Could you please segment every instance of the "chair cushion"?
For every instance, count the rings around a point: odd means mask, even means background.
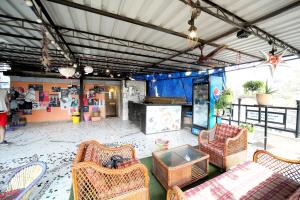
[[[184,192],[185,197],[189,200],[204,199],[239,199],[243,200],[247,199],[266,200],[280,200],[287,199],[296,191],[300,184],[280,174],[276,173],[265,167],[259,164],[250,161],[242,164],[238,165],[225,173],[210,180],[194,188],[188,190]]]
[[[214,140],[207,143],[201,143],[201,150],[209,154],[213,153],[214,154],[218,154],[216,155],[223,156],[224,154],[224,146],[225,146],[224,142],[220,142],[219,140]]]
[[[216,135],[215,133],[216,140],[218,140],[222,142],[224,142],[227,138],[231,138],[236,136],[241,130],[239,127],[232,126],[227,124],[220,124],[222,125],[217,125],[216,130]]]
[[[24,190],[22,189],[14,189],[16,190],[12,190],[2,193],[0,193],[0,199],[3,200],[12,200],[16,199],[16,197]]]
[[[85,153],[84,158],[83,160],[86,161],[90,161],[95,162],[95,163],[100,165],[101,164],[102,166],[102,163],[99,156],[100,154],[99,149],[96,145],[90,144],[87,148]]]
[[[133,164],[140,163],[140,161],[136,159],[129,159],[131,160],[124,161],[120,163],[117,164],[117,169],[120,169],[125,168]]]
[[[300,186],[289,198],[288,200],[299,200],[300,198]]]

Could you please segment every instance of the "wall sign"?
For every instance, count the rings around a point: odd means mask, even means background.
[[[269,112],[268,115],[268,122],[275,123],[284,124],[285,116],[286,118],[285,113],[271,112]],[[259,116],[259,112],[257,111],[251,110],[247,110],[246,117],[248,119],[253,120],[257,120],[258,122]],[[261,112],[261,121],[264,121],[265,119],[265,112]]]

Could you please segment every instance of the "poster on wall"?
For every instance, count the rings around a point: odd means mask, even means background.
[[[95,93],[99,93],[104,92],[104,87],[102,86],[96,86],[95,84],[94,89]]]
[[[32,109],[24,109],[23,111],[23,115],[32,115]]]
[[[41,84],[29,84],[28,87],[28,89],[32,89],[31,88],[35,90],[33,91],[43,91],[43,85]]]
[[[67,97],[63,97],[65,98],[61,98],[61,108],[62,110],[66,110],[70,107],[69,98]]]
[[[51,90],[52,88],[52,92],[61,92],[61,87],[52,87]]]
[[[50,94],[49,97],[49,107],[60,107],[60,103],[59,94]]]
[[[78,85],[70,85],[72,86],[68,86],[68,90],[69,94],[76,95],[80,94],[79,93],[79,90],[77,86]]]
[[[39,102],[32,102],[32,110],[39,110],[40,109],[40,105]]]
[[[62,88],[61,91],[61,98],[68,98],[69,93],[68,89],[64,88]]]

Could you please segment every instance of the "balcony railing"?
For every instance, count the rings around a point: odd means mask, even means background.
[[[300,134],[300,101],[297,99],[297,107],[292,107],[270,106],[265,106],[245,104],[241,104],[241,99],[238,99],[238,104],[232,104],[228,110],[226,115],[221,118],[224,120],[226,120],[230,123],[235,122],[239,125],[243,123],[248,123],[254,126],[263,127],[264,129],[264,150],[267,146],[268,130],[270,129],[277,130],[289,133],[293,133],[296,138],[298,138]]]

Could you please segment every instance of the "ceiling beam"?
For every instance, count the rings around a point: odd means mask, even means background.
[[[267,42],[271,40],[272,42],[273,40],[274,45],[283,49],[287,49],[290,52],[294,54],[300,54],[299,49],[296,48],[264,30],[254,25],[251,25],[251,23],[242,18],[227,10],[223,8],[217,4],[209,0],[202,0],[202,2],[204,2],[209,5],[209,7],[205,7],[203,6],[197,7],[194,3],[193,7],[196,7],[209,14],[221,20],[238,28],[246,31]],[[184,0],[182,1],[187,4],[188,3]]]
[[[270,19],[283,13],[299,6],[300,6],[300,1],[296,1],[286,6],[274,11],[267,14],[249,22],[249,24],[244,24],[247,25],[253,25]],[[240,30],[239,28],[232,28],[232,29],[219,35],[207,40],[207,42],[214,42],[218,40],[234,33]]]
[[[133,24],[145,27],[159,31],[173,35],[183,38],[187,38],[186,34],[174,31],[173,30],[162,27],[152,24],[141,21],[123,16],[106,11],[94,8],[81,4],[65,0],[48,0],[46,1],[51,2],[77,9],[82,10],[96,14],[116,19],[118,20],[127,22]],[[231,48],[227,48],[228,50],[241,53],[251,57],[262,59],[263,58],[254,55],[248,54],[244,52],[236,50]],[[198,42],[203,43],[207,43],[207,44],[216,47],[222,46],[221,45],[213,43],[208,43],[205,40],[199,39]]]
[[[153,45],[128,40],[99,34],[74,29],[60,26],[57,26],[62,36],[68,37],[86,40],[99,42],[103,43],[116,45],[126,47],[163,54],[168,55],[172,55],[175,53],[180,53],[180,51],[178,50],[170,49]],[[18,26],[8,22],[6,23],[2,22],[0,25],[10,26],[18,28],[33,30],[40,32],[40,30],[38,29],[34,29],[29,27],[25,27],[24,22],[31,24],[37,24],[37,22],[26,20],[25,22],[23,19],[14,17],[7,16],[0,14],[1,19],[2,18],[6,18],[22,22],[20,26]],[[179,54],[182,55],[178,57],[182,58],[196,60],[198,59],[199,55],[188,53],[184,54]],[[214,61],[220,64],[221,65],[233,65],[236,63],[232,63],[217,59],[211,59]],[[195,65],[202,66],[197,64],[193,63]],[[74,36],[76,35],[82,35],[80,36]],[[191,64],[192,62],[188,63],[186,64]]]
[[[276,16],[280,14],[296,7],[300,5],[300,1],[299,1],[292,3],[280,9],[265,15],[254,20],[249,22],[247,25],[252,25],[266,20]],[[212,38],[211,38],[206,41],[207,43],[211,43],[216,41],[227,36],[232,34],[240,30],[240,28],[232,28],[232,29]],[[194,50],[194,49],[199,47],[200,44],[193,47],[190,49],[185,50],[187,51],[178,52],[177,54],[173,54],[175,55],[168,57],[171,59],[173,58],[181,55],[181,53],[187,53],[190,51]],[[180,1],[185,3],[186,4],[187,4],[186,0],[180,0]]]

